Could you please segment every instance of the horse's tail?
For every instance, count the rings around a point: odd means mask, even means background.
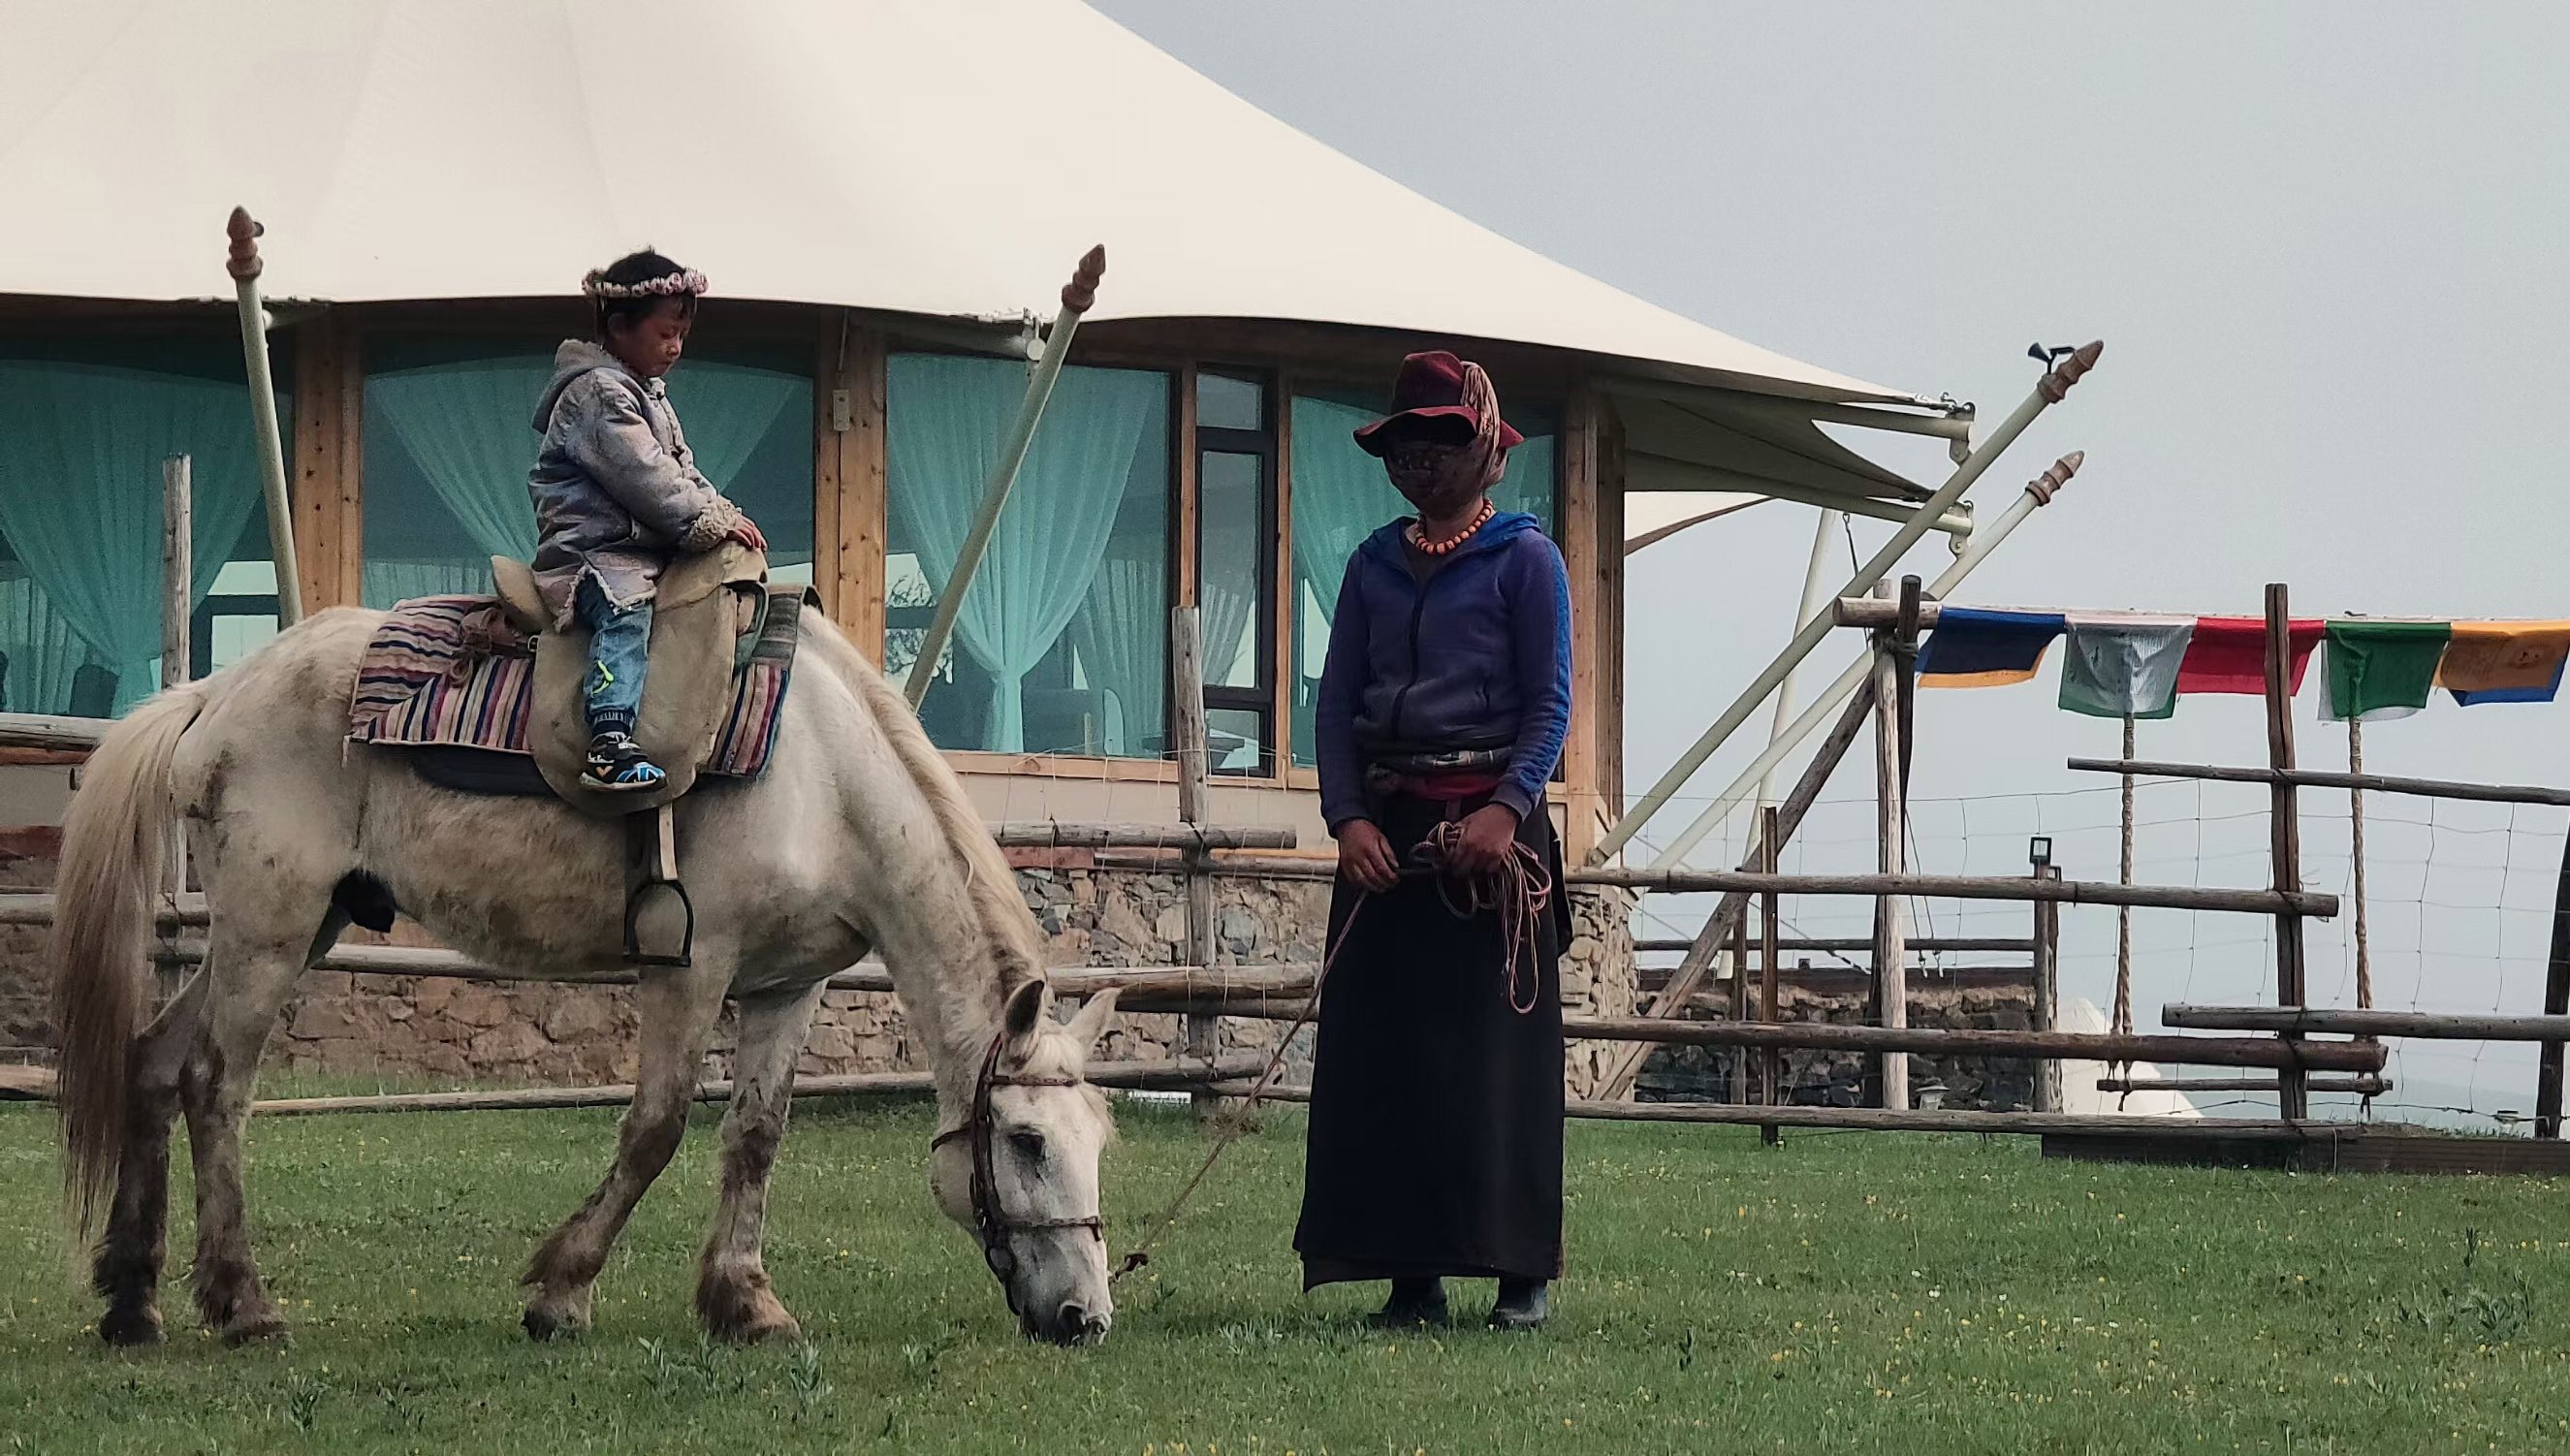
[[[59,1040],[59,1090],[66,1187],[78,1227],[86,1234],[116,1178],[126,1119],[131,1053],[147,1007],[147,962],[158,893],[167,874],[175,809],[172,766],[180,740],[206,705],[201,689],[180,688],[157,695],[109,730],[89,761],[65,824],[50,951],[54,969],[53,1012]]]

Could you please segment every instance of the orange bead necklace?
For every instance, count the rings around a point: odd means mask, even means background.
[[[1407,529],[1407,538],[1410,545],[1424,554],[1434,557],[1450,553],[1478,533],[1496,514],[1496,509],[1491,501],[1485,498],[1479,511],[1467,526],[1456,535],[1443,541],[1432,542],[1426,539],[1419,524],[1414,521]]]

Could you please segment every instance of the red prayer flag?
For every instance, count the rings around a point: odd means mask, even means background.
[[[2179,668],[2177,691],[2180,695],[2209,693],[2263,695],[2266,689],[2265,662],[2267,624],[2263,617],[2200,617]],[[2299,691],[2314,650],[2324,637],[2323,619],[2291,619],[2288,624],[2289,656],[2289,695]]]

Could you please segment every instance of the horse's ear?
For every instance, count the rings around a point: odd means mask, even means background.
[[[1044,1018],[1050,993],[1048,981],[1039,976],[1020,983],[1009,995],[1004,1012],[1004,1027],[1011,1043],[1022,1043],[1032,1036]]]
[[[1093,1050],[1107,1028],[1116,1006],[1119,990],[1111,987],[1088,997],[1068,1025],[1067,1030],[1084,1054]]]

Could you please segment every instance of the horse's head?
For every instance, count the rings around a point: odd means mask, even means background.
[[[940,1135],[931,1178],[941,1209],[975,1234],[1026,1333],[1061,1343],[1101,1340],[1111,1323],[1112,1305],[1099,1205],[1098,1157],[1114,1132],[1103,1096],[1081,1079],[1085,1059],[1114,1011],[1114,991],[1093,995],[1067,1026],[1049,1015],[1051,993],[1043,980],[1021,983],[1007,1001],[1003,1026],[964,1124]]]

